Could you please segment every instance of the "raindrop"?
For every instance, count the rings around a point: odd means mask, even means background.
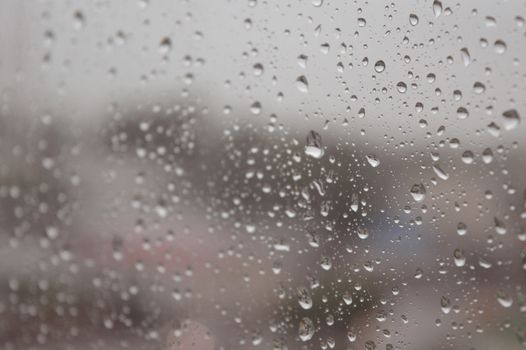
[[[301,68],[305,69],[307,66],[308,57],[305,55],[302,54],[298,56],[297,60],[298,64]]]
[[[494,217],[495,232],[500,235],[502,235],[506,234],[507,230],[503,221],[496,217]]]
[[[171,51],[172,45],[171,39],[167,37],[165,37],[160,41],[159,48],[159,53],[164,56],[168,54]]]
[[[495,122],[491,122],[487,127],[487,131],[493,136],[495,137],[499,137],[500,135],[500,128]]]
[[[313,158],[318,159],[322,158],[324,154],[322,143],[321,135],[316,132],[312,129],[308,134],[306,139],[305,154]]]
[[[507,308],[511,307],[513,303],[513,299],[503,291],[501,290],[500,289],[497,293],[497,299],[500,305],[506,308]]]
[[[384,61],[380,60],[379,60],[375,63],[374,67],[375,71],[379,73],[383,72],[385,69],[385,65]]]
[[[489,148],[487,148],[483,150],[482,155],[483,162],[487,164],[491,163],[493,159],[493,153],[491,149]]]
[[[440,1],[436,0],[433,2],[432,9],[433,7],[433,12],[436,18],[438,18],[442,13],[442,3]]]
[[[256,76],[261,76],[263,74],[264,70],[264,68],[262,64],[260,63],[256,63],[253,67],[253,74]]]
[[[449,178],[449,174],[448,174],[443,170],[441,168],[438,164],[433,164],[432,168],[438,177],[443,180],[448,180]]]
[[[467,150],[463,152],[461,157],[463,162],[466,164],[472,164],[474,160],[474,155],[472,151]]]
[[[461,222],[460,221],[457,225],[457,234],[460,236],[464,236],[467,232],[467,225],[465,223]]]
[[[424,186],[421,182],[420,184],[414,184],[411,188],[410,192],[414,200],[418,202],[422,201],[425,197],[425,195],[426,191]]]
[[[463,61],[464,66],[466,66],[466,67],[470,64],[471,60],[471,57],[469,52],[467,48],[462,48],[460,51],[462,61]]]
[[[396,86],[398,91],[401,93],[405,93],[407,89],[407,85],[403,82],[399,81],[401,82],[398,82]]]
[[[298,331],[299,336],[301,340],[305,342],[310,340],[313,336],[315,331],[314,325],[311,319],[307,317],[303,317],[300,321]]]
[[[309,290],[305,287],[302,286],[297,288],[298,301],[300,305],[304,310],[308,310],[312,308],[313,304],[311,294]]]
[[[451,310],[451,304],[449,298],[442,296],[441,299],[440,303],[442,312],[445,314],[448,314]]]
[[[358,237],[361,239],[367,239],[369,236],[369,232],[367,228],[358,228],[357,233]]]
[[[418,16],[414,14],[410,14],[409,19],[409,21],[412,26],[416,26],[419,22],[419,20]]]
[[[374,168],[379,166],[380,165],[380,161],[374,154],[370,154],[365,156],[369,164]]]
[[[260,102],[256,101],[250,106],[250,110],[252,114],[257,115],[259,115],[261,112],[262,108]]]
[[[455,249],[453,254],[454,258],[454,262],[457,267],[461,267],[465,265],[466,261],[466,258],[462,249],[457,249],[459,248]]]
[[[312,5],[316,7],[321,7],[323,5],[323,1],[325,0],[312,0]]]
[[[520,123],[520,117],[518,113],[515,109],[511,109],[506,111],[502,113],[503,121],[504,128],[507,130],[511,130],[516,128]]]
[[[473,86],[474,92],[478,94],[482,94],[485,90],[486,89],[485,85],[480,82],[475,82]]]
[[[496,53],[499,54],[504,54],[507,49],[506,43],[504,41],[500,40],[496,40],[494,43],[494,48]]]
[[[467,109],[463,107],[459,107],[457,110],[457,115],[458,119],[462,119],[460,120],[466,119],[469,115],[469,113]]]
[[[344,303],[347,305],[351,305],[353,300],[352,298],[352,294],[348,291],[344,293],[343,296]]]
[[[309,87],[308,82],[306,77],[302,75],[303,76],[299,76],[296,80],[296,86],[299,91],[303,93],[308,93]]]

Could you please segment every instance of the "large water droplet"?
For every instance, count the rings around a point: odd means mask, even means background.
[[[379,60],[375,63],[374,67],[375,71],[379,73],[383,72],[385,69],[385,65],[384,61],[380,60]]]
[[[313,304],[311,294],[309,290],[305,287],[302,286],[297,288],[298,301],[300,305],[303,309],[308,310],[312,308]]]
[[[460,51],[462,61],[463,61],[464,66],[466,66],[466,67],[470,64],[471,60],[471,57],[469,52],[467,48],[462,48]]]
[[[305,342],[310,340],[313,336],[315,331],[314,325],[311,319],[307,317],[303,317],[300,321],[298,330],[298,334],[300,339]]]
[[[433,2],[432,9],[433,7],[433,12],[436,18],[438,18],[442,13],[442,3],[440,1],[436,0]]]
[[[302,75],[303,76],[299,76],[296,80],[296,85],[297,89],[301,92],[306,93],[308,92],[309,88],[308,82],[306,77]]]
[[[409,19],[409,21],[412,26],[416,26],[419,22],[419,20],[418,16],[414,14],[410,14]]]
[[[444,180],[448,180],[449,178],[449,174],[446,173],[439,165],[435,163],[432,167],[435,173],[440,179]]]
[[[321,135],[316,132],[312,130],[311,130],[307,136],[306,141],[305,152],[307,155],[316,159],[319,159],[323,157],[324,153],[322,142]]]
[[[422,201],[425,197],[426,190],[425,189],[424,185],[421,183],[417,184],[414,184],[411,188],[410,192],[414,200],[418,202]]]
[[[502,113],[503,121],[504,128],[507,130],[511,130],[516,128],[520,123],[521,119],[518,113],[515,109],[511,109]]]
[[[398,82],[396,86],[398,91],[401,93],[405,93],[407,90],[407,86],[404,82],[400,81],[401,82]]]

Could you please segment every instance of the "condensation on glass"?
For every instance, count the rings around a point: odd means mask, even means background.
[[[250,0],[28,1],[4,0],[0,10],[0,349],[157,349],[161,350],[300,349],[524,349],[526,345],[526,125],[526,3],[518,0],[475,1]]]

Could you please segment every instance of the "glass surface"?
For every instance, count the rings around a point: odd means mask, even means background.
[[[518,0],[409,1],[355,0],[138,0],[53,1],[1,0],[0,11],[0,350],[31,349],[88,350],[122,349],[197,350],[268,349],[475,349],[524,349],[526,345],[526,130],[526,2]]]

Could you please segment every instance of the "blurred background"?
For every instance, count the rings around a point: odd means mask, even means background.
[[[0,11],[0,349],[205,349],[522,349],[526,347],[526,128],[521,118],[526,112],[526,3],[518,0],[468,1],[225,0],[53,1],[1,0]]]

